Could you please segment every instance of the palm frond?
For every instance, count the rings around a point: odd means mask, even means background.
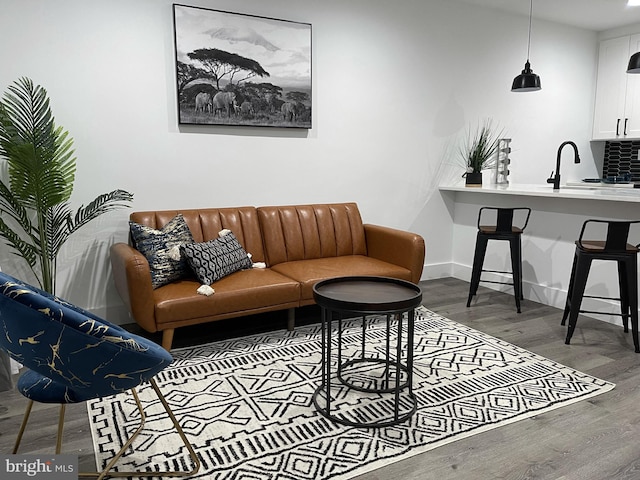
[[[21,199],[26,207],[36,210],[48,208],[62,201],[68,200],[72,193],[75,174],[75,161],[73,157],[72,142],[63,128],[56,127],[49,106],[46,90],[40,86],[34,87],[30,79],[20,79],[4,94],[0,114],[0,154],[6,158],[8,163],[11,190],[16,197]]]
[[[77,210],[72,227],[72,232],[75,231],[85,224],[106,212],[116,209],[130,206],[125,203],[133,202],[133,195],[123,190],[118,189],[108,193],[100,195],[86,206],[82,206]]]
[[[6,241],[10,248],[14,250],[14,253],[24,258],[32,270],[36,265],[39,255],[39,251],[32,244],[25,241],[8,226],[2,218],[0,218],[0,235],[5,238]]]
[[[46,236],[48,240],[48,250],[49,258],[54,259],[58,254],[62,246],[67,240],[71,234],[72,220],[71,210],[67,202],[49,208],[46,213]]]
[[[23,77],[8,87],[8,91],[3,96],[5,107],[13,120],[13,127],[10,131],[14,139],[18,137],[25,143],[33,144],[36,149],[40,148],[50,140],[47,134],[53,127],[53,118],[50,108],[46,90],[40,86],[34,86],[30,79]]]
[[[33,225],[28,211],[24,207],[13,195],[10,189],[0,179],[0,215],[4,215],[9,217],[14,220],[15,223],[19,225],[24,233],[25,234],[33,238]]]

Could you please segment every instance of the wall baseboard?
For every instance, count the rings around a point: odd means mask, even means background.
[[[525,299],[562,309],[564,309],[567,294],[566,290],[541,284],[537,284],[523,280],[523,295]],[[452,262],[426,265],[423,270],[422,280],[430,280],[449,276],[469,282],[472,270],[470,266],[458,264]],[[581,314],[588,317],[614,324],[621,324],[620,313],[618,302],[603,299],[583,298],[582,309],[603,312],[603,315],[591,314]],[[512,282],[511,275],[491,273],[484,273],[482,278],[494,281],[503,282]],[[513,286],[490,283],[480,283],[483,287],[507,293],[513,293]],[[558,321],[562,320],[560,315]],[[613,314],[618,316],[606,315]]]
[[[444,278],[454,276],[452,269],[453,263],[441,263],[437,264],[424,265],[423,270],[421,277],[421,280],[431,280],[440,278]]]

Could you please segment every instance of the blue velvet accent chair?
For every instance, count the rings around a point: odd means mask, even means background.
[[[200,466],[199,460],[153,377],[174,361],[170,353],[155,343],[131,333],[65,301],[0,271],[0,348],[29,369],[18,378],[17,389],[29,400],[13,452],[17,453],[34,402],[60,404],[56,454],[61,451],[65,405],[130,391],[139,409],[141,421],[137,429],[101,472],[92,472],[81,475],[100,479],[115,476],[143,476],[143,472],[118,472],[112,470],[121,456],[131,445],[144,426],[145,415],[135,388],[146,382],[150,383],[185,445],[193,463],[191,471],[157,472],[155,476],[184,476],[196,474]]]

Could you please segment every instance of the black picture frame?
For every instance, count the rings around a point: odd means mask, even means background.
[[[177,4],[173,4],[174,36],[178,124],[221,125],[259,127],[312,128],[311,24]]]

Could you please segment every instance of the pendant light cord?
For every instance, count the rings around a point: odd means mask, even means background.
[[[530,0],[530,9],[529,26],[528,41],[527,58],[527,62],[529,61],[530,51],[531,37],[532,17],[532,8],[533,0]]]

